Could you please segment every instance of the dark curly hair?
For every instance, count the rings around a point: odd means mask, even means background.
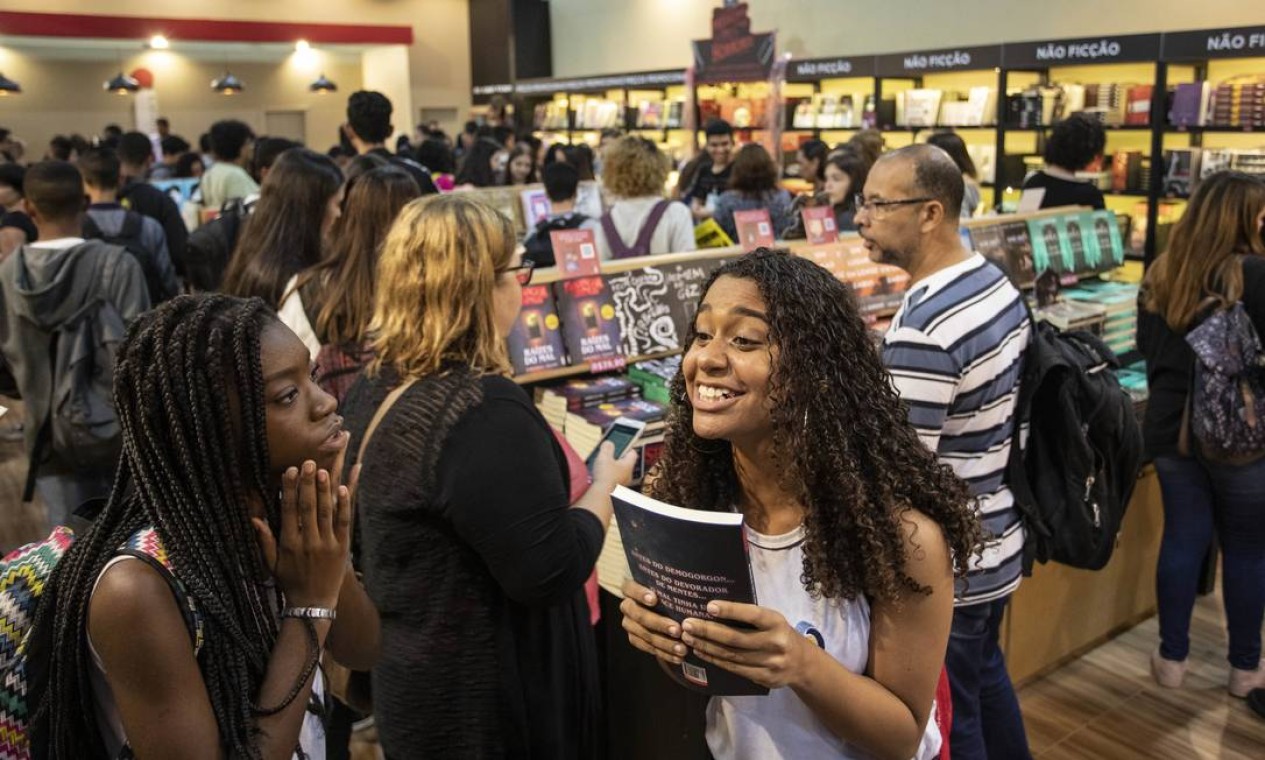
[[[940,525],[953,557],[956,574],[965,575],[970,558],[981,545],[981,528],[967,486],[920,441],[863,322],[851,290],[824,269],[807,259],[761,248],[715,270],[704,289],[704,295],[718,278],[725,276],[753,280],[764,299],[771,341],[779,351],[769,382],[774,450],[782,487],[804,504],[806,537],[802,583],[809,593],[829,598],[897,599],[907,593],[930,593],[906,573],[904,514],[916,509]],[[728,442],[703,440],[694,433],[692,408],[686,397],[683,370],[672,381],[673,409],[669,417],[664,456],[649,489],[653,497],[702,509],[727,511],[740,501],[732,448]],[[693,345],[696,333],[691,326],[686,345]]]
[[[1105,150],[1106,134],[1103,125],[1092,116],[1082,113],[1076,113],[1055,125],[1043,153],[1044,162],[1071,171],[1081,171]]]
[[[384,95],[378,92],[360,90],[349,96],[346,112],[347,123],[360,139],[369,144],[383,143],[391,134],[391,120],[393,109],[391,101]]]

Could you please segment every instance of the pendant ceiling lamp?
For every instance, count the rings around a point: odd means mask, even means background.
[[[126,95],[133,94],[139,91],[140,87],[138,81],[134,78],[125,74],[120,70],[114,77],[103,84],[103,88],[110,93],[118,95]]]
[[[321,75],[311,85],[307,85],[307,89],[320,95],[328,95],[332,92],[338,92],[338,87],[331,78],[325,76],[325,72],[321,72]]]
[[[337,91],[337,87],[336,83],[326,77],[326,75],[322,72],[318,79],[313,82],[309,85],[309,90],[314,93],[323,94],[329,94]]]
[[[16,81],[8,78],[0,72],[0,97],[21,94],[22,90],[20,84]]]
[[[234,95],[244,91],[244,86],[243,82],[230,72],[226,70],[223,76],[212,81],[211,86],[214,91],[223,95]]]

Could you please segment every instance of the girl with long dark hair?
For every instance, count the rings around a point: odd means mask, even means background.
[[[224,277],[223,291],[227,294],[245,298],[257,296],[273,307],[281,301],[287,281],[300,271],[317,263],[323,258],[330,231],[341,213],[343,177],[336,164],[328,157],[305,148],[294,148],[283,153],[274,164],[262,186],[259,199],[241,231]]]
[[[953,615],[954,574],[964,574],[982,536],[966,486],[921,443],[862,320],[853,294],[827,271],[805,259],[762,249],[719,268],[707,283],[687,343],[687,353],[671,388],[674,399],[664,453],[648,491],[657,499],[698,509],[743,513],[758,607],[717,600],[708,603],[711,620],[687,619],[681,624],[653,612],[655,594],[631,581],[624,586],[624,627],[633,646],[658,658],[674,676],[689,649],[711,663],[771,688],[767,697],[712,697],[707,712],[707,742],[716,760],[777,757],[797,758],[938,757],[942,734],[931,717]]]
[[[313,382],[307,350],[262,301],[208,295],[178,297],[135,321],[119,351],[115,374],[115,397],[124,449],[116,483],[102,512],[56,568],[34,628],[50,643],[46,684],[35,720],[45,735],[47,756],[57,758],[138,757],[324,758],[321,721],[308,707],[323,703],[316,664],[323,649],[348,667],[372,667],[377,647],[377,614],[348,565],[352,498],[357,472],[342,486],[340,474],[348,438],[332,399]],[[169,574],[120,550],[140,538],[169,560]]]
[[[1178,688],[1183,682],[1190,645],[1189,626],[1204,562],[1216,535],[1222,552],[1222,587],[1228,632],[1229,690],[1234,697],[1245,697],[1251,689],[1265,687],[1265,663],[1261,658],[1261,632],[1265,601],[1265,450],[1252,460],[1223,462],[1205,455],[1195,440],[1183,447],[1183,427],[1189,428],[1189,398],[1196,357],[1184,337],[1215,311],[1241,303],[1260,337],[1265,335],[1265,181],[1239,172],[1219,172],[1201,182],[1171,234],[1167,251],[1157,258],[1145,276],[1138,327],[1139,345],[1146,359],[1150,395],[1143,424],[1144,441],[1154,460],[1162,492],[1165,520],[1157,572],[1160,645],[1152,657],[1152,674],[1161,687]]]

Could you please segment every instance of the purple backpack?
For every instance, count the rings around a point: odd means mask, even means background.
[[[1241,303],[1236,303],[1231,308],[1215,312],[1187,334],[1186,340],[1196,355],[1189,411],[1190,429],[1200,446],[1201,453],[1210,459],[1228,461],[1251,460],[1265,454],[1265,354],[1260,337]]]

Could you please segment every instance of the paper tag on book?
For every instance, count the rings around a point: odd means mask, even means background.
[[[734,212],[734,220],[739,239],[739,244],[748,250],[760,247],[772,247],[775,241],[770,215],[768,209],[754,209]]]
[[[836,242],[838,238],[838,231],[833,210],[830,206],[819,206],[802,209],[802,217],[805,231],[808,242],[812,245],[822,245]]]
[[[577,229],[575,230],[555,230],[550,233],[556,261],[564,279],[595,276],[600,274],[600,263],[595,244],[594,231],[587,229]]]

